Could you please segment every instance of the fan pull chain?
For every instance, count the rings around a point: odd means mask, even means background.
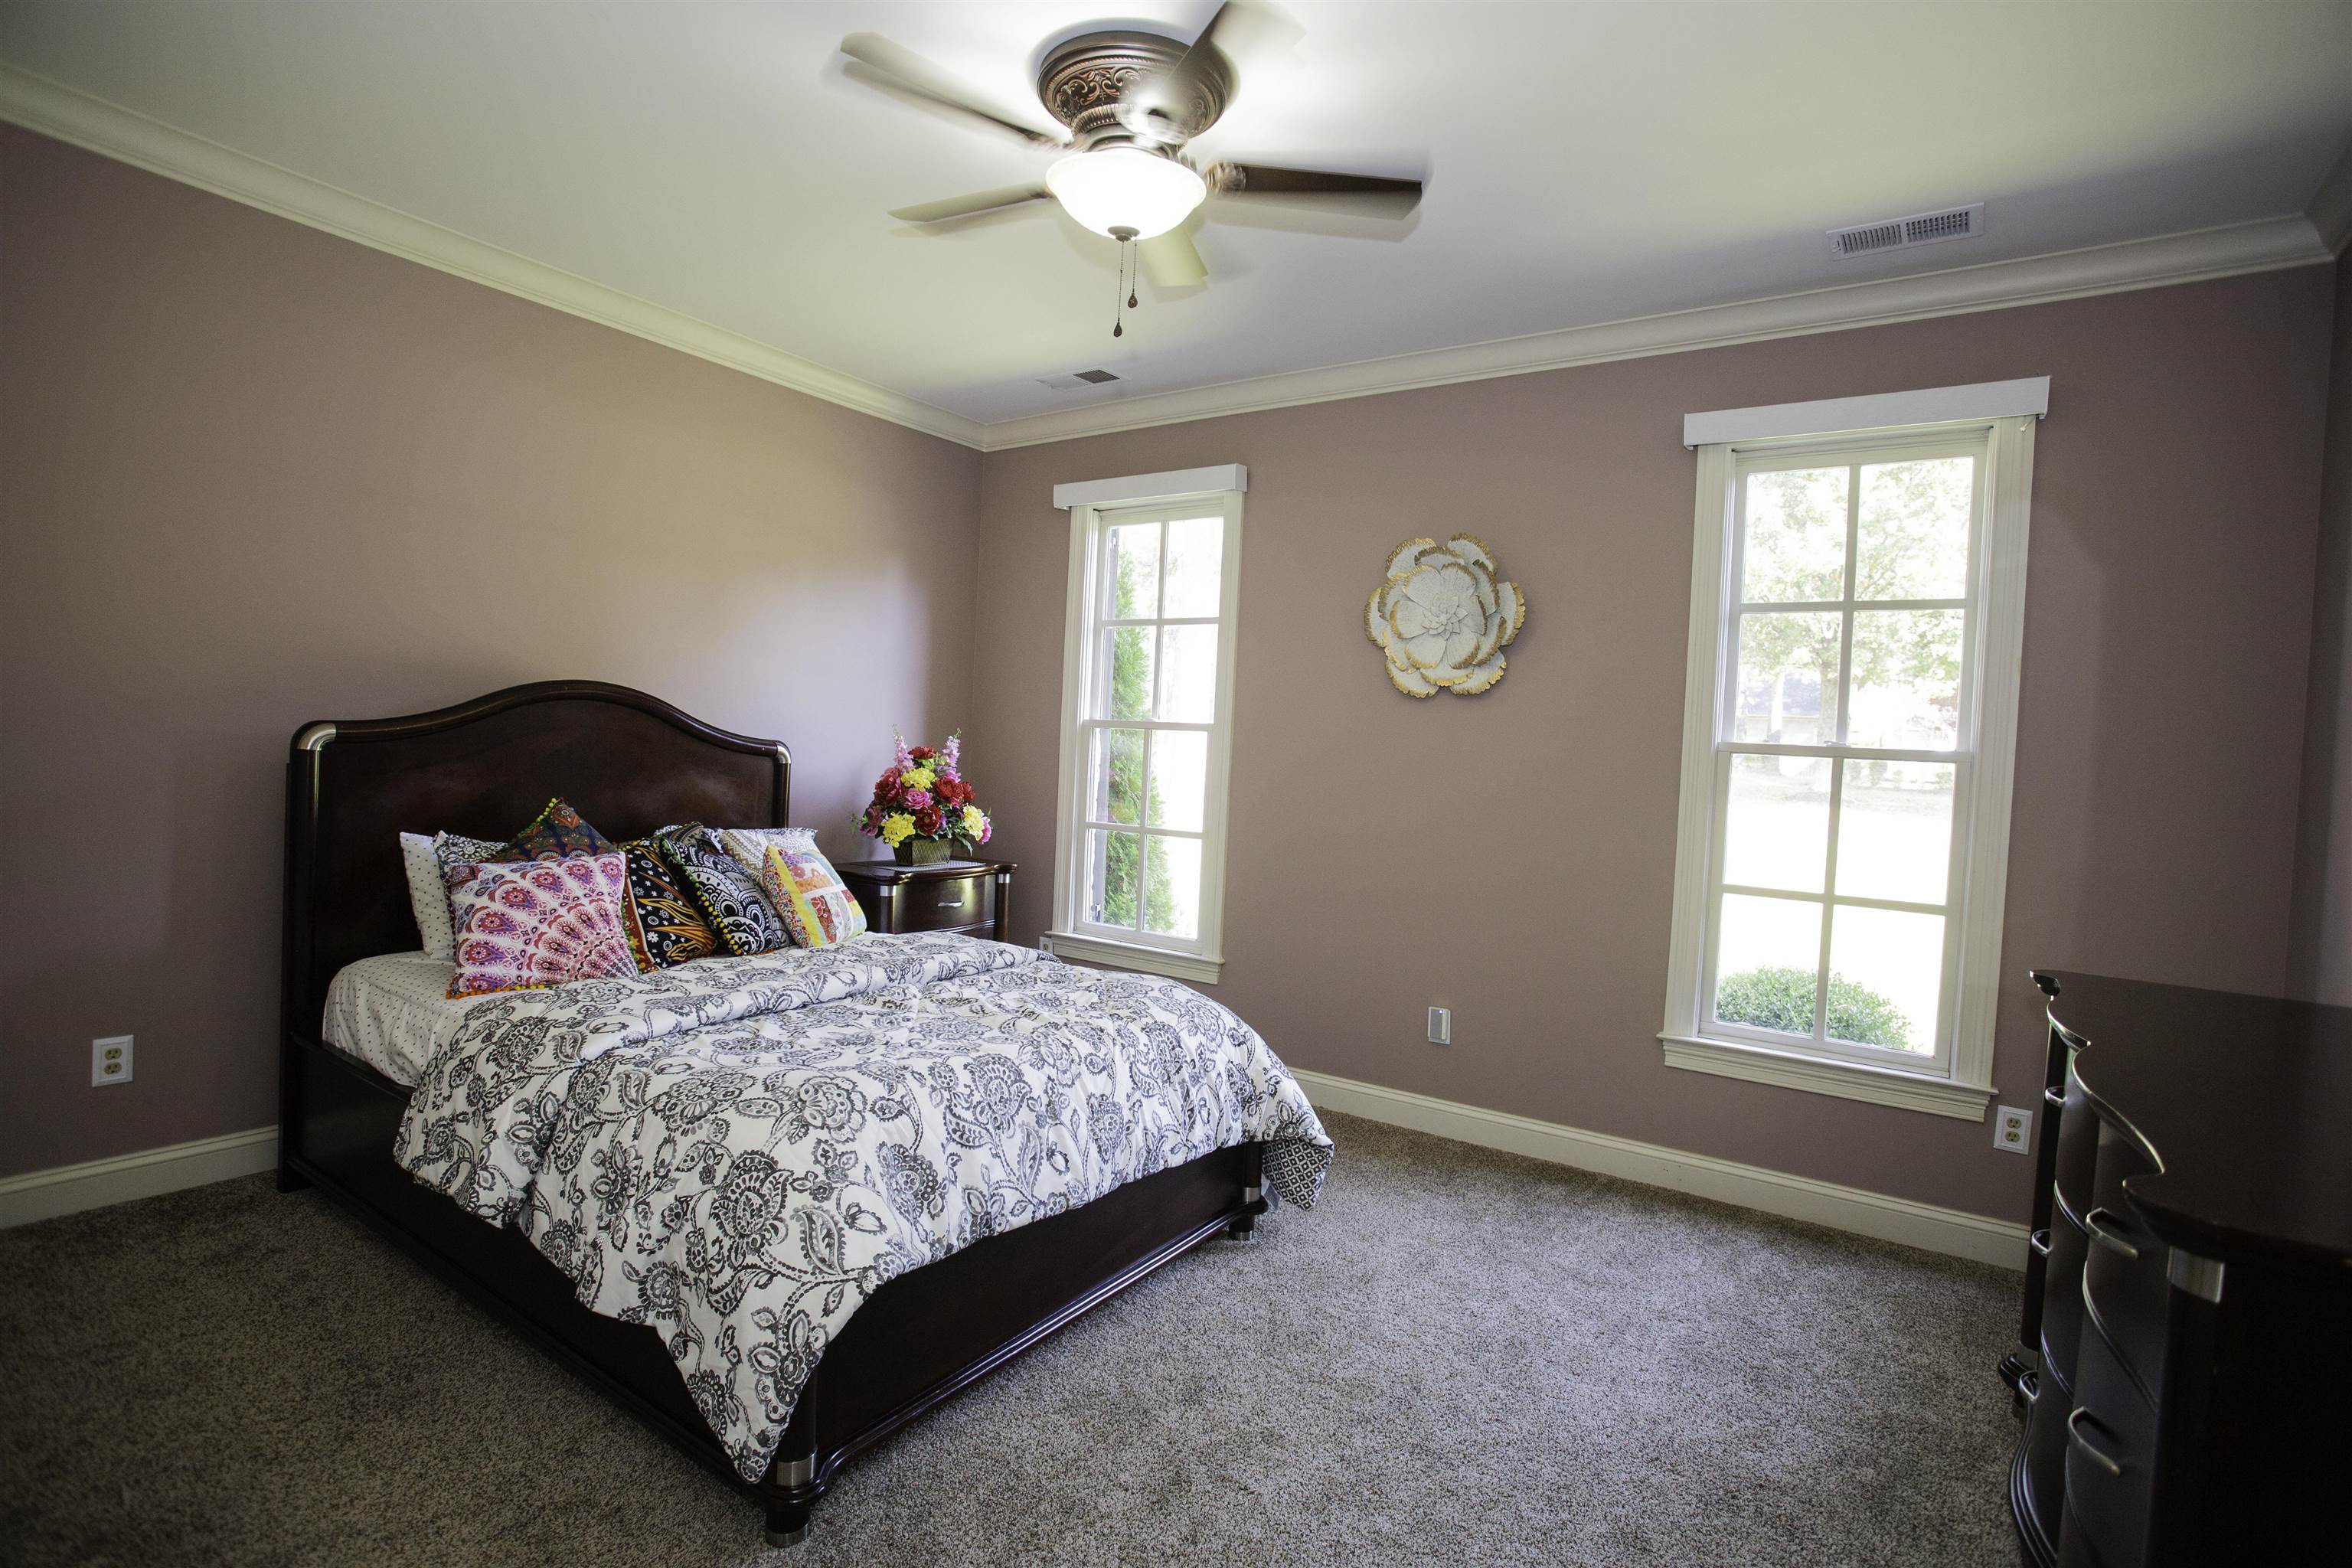
[[[1123,304],[1115,305],[1115,322],[1113,335],[1114,339],[1123,337],[1123,313],[1125,309],[1138,308],[1133,281],[1135,231],[1130,228],[1120,227],[1111,231],[1119,247],[1118,260],[1118,288],[1124,295]]]

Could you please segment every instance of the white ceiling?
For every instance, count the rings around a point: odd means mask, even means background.
[[[1034,178],[1048,158],[843,81],[834,47],[845,32],[878,30],[1045,125],[1031,84],[1043,47],[1106,16],[1092,4],[253,3],[11,3],[0,6],[0,57],[27,70],[300,174],[974,420],[999,421],[1103,399],[1105,392],[1049,392],[1034,379],[1101,364],[1127,378],[1108,395],[1152,393],[2303,212],[2352,137],[2352,4],[1379,4],[1286,0],[1305,36],[1286,58],[1250,68],[1236,103],[1199,153],[1373,173],[1427,171],[1428,197],[1401,236],[1347,239],[1283,216],[1219,210],[1196,238],[1213,272],[1206,287],[1144,294],[1122,340],[1110,339],[1115,248],[1045,205],[923,234],[887,218],[887,208]],[[1987,202],[1985,238],[1849,262],[1828,256],[1824,228],[1979,200]],[[1189,37],[1214,9],[1213,0],[1126,4],[1123,18]]]

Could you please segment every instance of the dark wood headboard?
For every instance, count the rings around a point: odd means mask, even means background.
[[[398,718],[312,722],[294,734],[289,769],[282,1037],[317,1038],[328,986],[337,971],[359,959],[417,947],[396,834],[448,831],[496,840],[512,836],[552,796],[562,795],[615,843],[690,818],[716,825],[787,825],[791,755],[783,743],[719,730],[645,692],[594,681],[549,681],[514,687],[435,711]]]

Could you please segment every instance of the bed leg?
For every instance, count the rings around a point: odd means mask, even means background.
[[[1226,1234],[1229,1238],[1239,1240],[1251,1238],[1254,1233],[1256,1216],[1266,1209],[1262,1192],[1263,1144],[1250,1143],[1243,1146],[1241,1209],[1228,1223]]]
[[[820,1489],[814,1485],[815,1455],[811,1454],[806,1459],[778,1461],[771,1470],[771,1490],[767,1499],[765,1535],[769,1546],[790,1547],[801,1544],[807,1539],[811,1513]]]
[[[793,1504],[772,1504],[768,1508],[765,1532],[766,1542],[772,1547],[789,1547],[800,1545],[806,1541],[811,1506],[808,1501]]]

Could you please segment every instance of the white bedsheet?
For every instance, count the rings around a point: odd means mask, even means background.
[[[455,1036],[470,1007],[482,999],[450,1000],[446,994],[457,970],[452,962],[417,952],[374,956],[344,967],[331,982],[324,1011],[322,1037],[326,1043],[365,1062],[404,1087],[413,1088],[421,1081],[429,1060]]]

